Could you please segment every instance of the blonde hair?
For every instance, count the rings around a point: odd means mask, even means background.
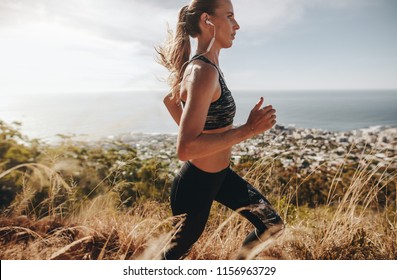
[[[170,85],[173,99],[179,92],[180,84],[183,78],[183,74],[191,55],[191,48],[189,36],[194,38],[201,33],[199,26],[200,17],[203,13],[207,13],[210,15],[214,15],[219,0],[193,0],[190,5],[187,5],[181,8],[178,15],[178,20],[175,33],[169,28],[168,31],[166,42],[162,45],[155,48],[158,55],[157,61],[169,70],[168,84]]]

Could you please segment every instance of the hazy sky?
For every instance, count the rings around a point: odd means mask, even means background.
[[[167,23],[174,27],[179,8],[190,1],[147,0],[0,0],[0,95],[12,94],[18,92],[32,93],[39,92],[86,92],[121,90],[167,90],[167,84],[162,81],[166,76],[166,71],[155,62],[154,46],[164,41]],[[221,66],[230,88],[235,89],[384,89],[397,88],[397,1],[391,0],[233,0],[235,13],[240,26],[233,48],[221,51]]]

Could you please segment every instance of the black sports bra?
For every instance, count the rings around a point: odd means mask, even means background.
[[[222,75],[217,66],[210,61],[210,60],[203,56],[195,55],[197,56],[192,57],[191,61],[198,59],[204,62],[212,65],[218,70],[219,76],[219,81],[221,88],[221,96],[215,101],[211,103],[209,107],[205,124],[204,130],[212,130],[225,127],[233,124],[233,120],[236,112],[236,106],[234,100],[230,91],[227,87]]]

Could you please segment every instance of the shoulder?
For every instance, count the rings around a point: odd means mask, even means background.
[[[183,79],[181,83],[180,90],[180,96],[182,100],[186,101],[190,99],[212,100],[217,90],[219,90],[219,74],[216,68],[212,65],[199,60],[195,60],[189,63],[184,72]]]
[[[212,65],[199,60],[194,60],[189,64],[185,70],[184,75],[184,80],[187,84],[187,86],[194,86],[194,87],[198,86],[202,87],[203,86],[216,86],[219,78],[219,74],[216,68]]]

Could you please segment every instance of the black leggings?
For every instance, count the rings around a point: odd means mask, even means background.
[[[172,241],[174,245],[169,250],[164,253],[163,258],[168,260],[179,259],[186,255],[194,243],[198,240],[204,229],[209,215],[212,202],[215,200],[228,207],[233,210],[244,208],[239,213],[249,220],[256,228],[253,232],[249,234],[243,244],[244,246],[257,241],[262,234],[273,225],[283,225],[282,219],[273,209],[267,199],[262,195],[252,186],[233,171],[229,167],[217,173],[210,173],[203,171],[187,161],[181,169],[178,175],[174,179],[171,191],[171,207],[174,216],[184,214],[186,215],[181,228]]]

